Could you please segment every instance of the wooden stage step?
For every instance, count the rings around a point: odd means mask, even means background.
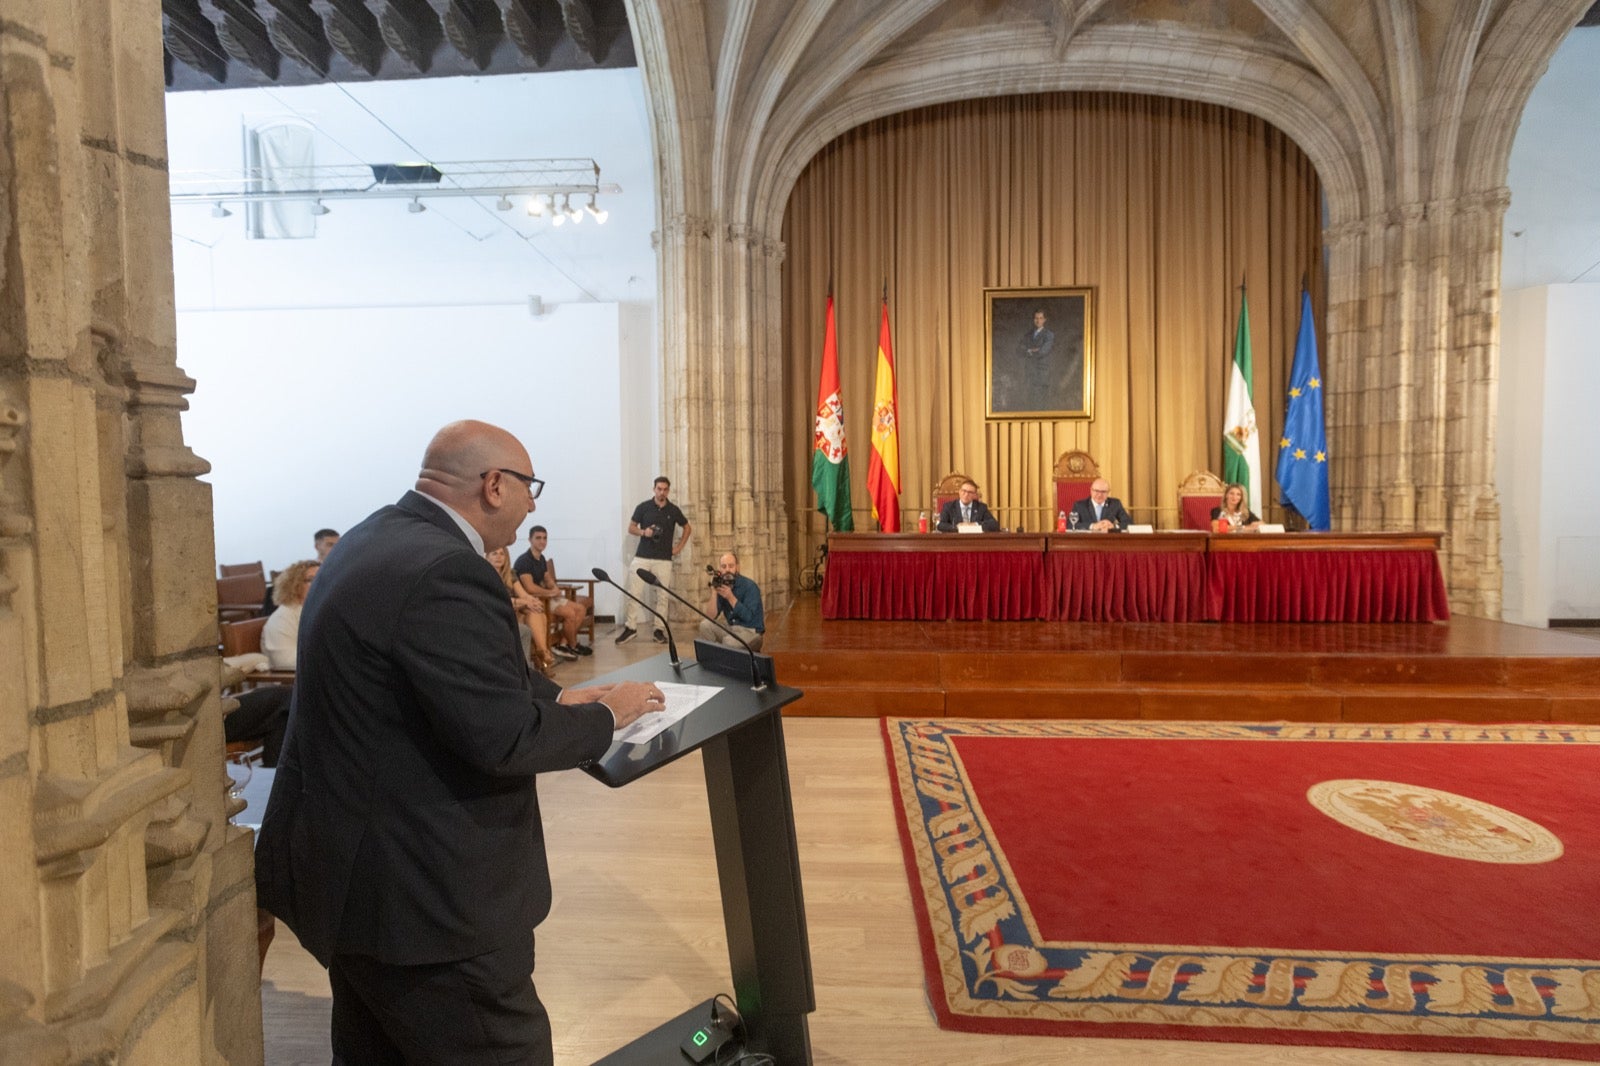
[[[1384,722],[1419,721],[1600,723],[1600,638],[1467,618],[1444,623],[1370,624],[1124,624],[822,621],[815,597],[804,596],[780,616],[770,618],[765,650],[773,656],[779,679],[807,693],[786,712],[795,715],[855,717],[914,716]]]

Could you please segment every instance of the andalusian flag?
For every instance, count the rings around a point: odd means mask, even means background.
[[[895,533],[900,531],[897,395],[886,294],[882,306],[879,346],[877,356],[869,467],[867,481],[873,514],[882,532]]]
[[[1311,530],[1324,531],[1330,529],[1330,501],[1328,456],[1322,387],[1309,292],[1303,289],[1300,325],[1291,375],[1283,435],[1280,439],[1277,478],[1281,502],[1301,514]]]
[[[834,530],[846,532],[853,530],[847,446],[846,442],[838,361],[833,296],[827,296],[824,345],[814,432],[814,449],[811,479],[817,498],[817,509],[824,514]]]
[[[1241,305],[1236,334],[1224,422],[1223,478],[1227,482],[1243,485],[1247,502],[1252,509],[1263,506],[1261,495],[1264,489],[1259,453],[1259,439],[1252,396],[1252,362],[1247,297],[1241,286]]]

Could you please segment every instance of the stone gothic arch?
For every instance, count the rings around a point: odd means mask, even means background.
[[[1119,4],[1061,4],[1049,20],[1030,9],[893,0],[869,8],[812,0],[775,19],[750,0],[657,4],[631,3],[661,163],[661,327],[665,397],[663,454],[698,484],[733,490],[703,496],[714,539],[747,547],[747,568],[775,587],[785,586],[787,507],[779,495],[781,448],[772,427],[778,407],[780,229],[787,195],[801,169],[831,138],[872,118],[953,99],[1065,89],[1134,91],[1220,103],[1266,118],[1298,142],[1319,171],[1327,197],[1329,433],[1342,460],[1333,473],[1335,523],[1349,529],[1427,527],[1446,531],[1446,576],[1457,610],[1494,617],[1499,614],[1498,506],[1492,481],[1500,242],[1507,160],[1520,109],[1556,47],[1589,5],[1582,0],[1488,0],[1418,9],[1402,0],[1355,7],[1332,0],[1254,0],[1248,5],[1197,4],[1159,23],[1140,21]]]

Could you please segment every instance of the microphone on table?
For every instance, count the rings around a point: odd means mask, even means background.
[[[693,603],[675,592],[670,586],[663,584],[653,572],[641,567],[636,570],[637,575],[647,584],[661,589],[736,640],[746,651],[750,661],[752,689],[756,691],[764,690],[766,686],[760,675],[756,653],[747,642],[718,618],[708,615]]]
[[[615,588],[630,600],[638,604],[658,620],[667,639],[670,661],[675,670],[681,671],[680,661],[671,630],[665,618],[658,612],[610,578],[606,571],[600,568],[593,568],[591,572],[595,578]]]

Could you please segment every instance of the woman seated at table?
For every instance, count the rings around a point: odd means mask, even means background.
[[[296,667],[297,642],[301,611],[311,584],[321,565],[317,560],[302,560],[293,563],[277,574],[272,587],[273,597],[277,605],[261,631],[260,641],[261,651],[268,657],[271,670],[294,671]]]
[[[1221,506],[1213,508],[1210,515],[1212,533],[1253,532],[1258,530],[1261,524],[1260,519],[1248,509],[1244,488],[1238,484],[1229,483],[1225,487]]]
[[[539,671],[547,674],[558,663],[548,647],[548,623],[542,602],[521,588],[512,569],[508,550],[502,547],[490,551],[486,557],[495,568],[504,584],[518,618],[519,627],[529,648],[528,657],[530,663]]]

